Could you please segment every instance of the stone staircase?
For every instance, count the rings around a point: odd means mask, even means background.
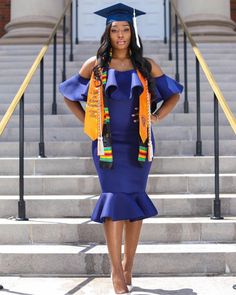
[[[0,140],[0,275],[24,274],[65,275],[109,275],[109,261],[105,244],[102,225],[90,221],[90,215],[100,192],[99,184],[91,157],[91,144],[87,136],[83,134],[82,125],[70,112],[63,102],[63,98],[58,92],[58,115],[51,115],[52,95],[52,47],[45,58],[45,149],[47,158],[38,159],[39,121],[39,70],[33,79],[25,95],[25,155],[25,190],[26,210],[29,221],[20,222],[13,219],[17,214],[18,186],[18,108]],[[220,185],[223,220],[210,220],[214,195],[213,118],[213,94],[201,71],[201,108],[203,157],[194,157],[196,144],[195,61],[192,50],[189,46],[189,114],[183,114],[183,96],[173,112],[154,128],[155,137],[158,146],[148,183],[147,191],[159,212],[159,217],[144,220],[133,273],[137,275],[231,274],[236,272],[236,137],[221,110],[219,115],[220,123]],[[8,46],[3,44],[0,49],[0,118],[2,117],[36,55],[40,47],[36,45]],[[234,113],[236,112],[235,89],[236,44],[207,44],[201,43],[200,48]],[[144,42],[145,54],[158,62],[166,74],[174,77],[174,61],[167,61],[167,46],[159,42]],[[67,78],[78,72],[83,60],[95,54],[97,43],[82,43],[75,47],[75,62],[67,62]],[[57,81],[61,82],[62,50],[59,46]],[[180,77],[183,78],[183,50],[180,46]]]

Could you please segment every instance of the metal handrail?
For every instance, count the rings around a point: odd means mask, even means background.
[[[38,67],[41,61],[45,55],[52,40],[56,34],[57,30],[65,15],[73,0],[68,0],[68,1],[62,14],[58,21],[55,25],[52,31],[52,32],[40,51],[27,74],[26,74],[25,78],[16,94],[7,110],[0,123],[0,135],[2,135],[3,131],[4,131],[16,108],[21,98],[28,86]]]
[[[170,3],[174,10],[176,15],[177,16],[184,31],[191,44],[192,47],[195,55],[212,89],[215,94],[222,109],[227,119],[235,134],[236,134],[236,119],[233,114],[224,97],[211,71],[208,66],[199,49],[197,45],[187,27],[181,16],[178,11],[173,1],[171,0],[170,1]]]
[[[224,219],[221,215],[221,208],[220,191],[219,159],[219,114],[218,105],[219,103],[230,125],[236,134],[236,120],[221,91],[214,77],[202,55],[186,25],[176,7],[173,0],[169,0],[169,60],[172,60],[172,8],[174,9],[175,19],[176,65],[176,79],[179,79],[179,73],[178,32],[178,19],[183,29],[184,53],[184,79],[185,91],[184,112],[189,113],[188,100],[188,93],[187,70],[187,37],[190,42],[195,55],[196,67],[196,109],[197,129],[196,152],[195,156],[203,156],[202,151],[201,128],[201,110],[200,105],[201,101],[200,96],[200,65],[212,89],[214,98],[214,153],[215,187],[215,195],[212,219]]]
[[[45,158],[44,137],[44,57],[51,43],[52,39],[54,44],[53,49],[53,92],[52,115],[57,114],[56,95],[56,59],[57,49],[56,51],[57,43],[57,31],[63,19],[63,61],[62,82],[66,79],[66,24],[66,13],[70,6],[70,22],[71,28],[70,39],[70,61],[73,61],[72,23],[73,5],[73,0],[68,0],[63,12],[57,23],[55,25],[50,35],[37,56],[20,87],[7,110],[0,123],[0,135],[2,134],[11,118],[19,102],[19,112],[19,190],[18,213],[18,217],[15,219],[20,221],[27,220],[25,209],[24,190],[24,95],[27,88],[39,65],[40,65],[40,127],[39,150],[39,157]],[[78,40],[78,29],[76,32],[76,37]]]

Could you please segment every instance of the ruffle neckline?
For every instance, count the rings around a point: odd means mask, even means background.
[[[129,95],[129,99],[130,99],[135,95],[133,94],[140,95],[143,91],[143,86],[139,78],[135,69],[133,69],[125,71],[118,71],[112,68],[109,68],[108,71],[108,76],[106,85],[105,90],[107,96],[108,94],[108,97],[111,97],[113,92],[118,89],[119,86],[117,82],[116,73],[123,74],[125,74],[130,73],[131,75],[130,92]]]
[[[107,81],[105,89],[106,94],[108,97],[112,97],[112,93],[120,87],[117,82],[116,73],[121,74],[119,75],[126,74],[131,74],[131,78],[129,98],[130,100],[134,95],[138,96],[142,93],[144,89],[142,84],[138,76],[136,69],[132,69],[124,71],[119,71],[109,67]],[[184,87],[178,82],[165,74],[162,75],[154,78],[156,87],[154,88],[155,94],[155,98],[151,101],[159,102],[168,99],[172,94],[182,93]],[[87,83],[86,91],[83,95],[85,98],[88,95],[89,83]]]
[[[124,71],[119,71],[109,67],[107,81],[105,89],[106,95],[111,98],[119,99],[130,99],[135,96],[139,96],[143,91],[143,86],[138,76],[136,69],[132,69]],[[88,94],[89,87],[90,83],[90,79],[85,78],[78,74],[76,74],[67,80],[61,83],[59,87],[60,92],[66,97],[71,100],[76,101],[82,100],[86,101]],[[156,87],[154,88],[155,96],[151,101],[159,102],[168,99],[171,95],[183,92],[183,86],[179,82],[164,74],[158,77],[154,77]],[[116,75],[131,75],[130,80],[130,85],[128,90],[127,88],[127,98],[122,95],[124,94],[118,95],[119,90],[119,84]],[[112,92],[116,91],[116,95],[112,96]]]

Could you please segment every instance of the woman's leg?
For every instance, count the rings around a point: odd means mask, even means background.
[[[116,293],[128,292],[124,277],[123,270],[121,262],[121,256],[122,238],[124,222],[123,220],[119,221],[113,221],[109,218],[106,218],[105,222],[104,223],[104,231],[108,249],[111,265],[112,273],[113,285]]]
[[[125,221],[124,245],[124,256],[122,262],[125,280],[126,284],[130,285],[132,284],[131,280],[132,276],[132,270],[134,258],[141,230],[143,220],[140,220],[131,222],[129,221]]]

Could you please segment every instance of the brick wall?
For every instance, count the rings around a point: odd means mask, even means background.
[[[236,23],[236,0],[231,0],[231,15],[232,21],[233,19]]]
[[[0,39],[5,33],[4,27],[10,20],[10,0],[0,0]]]

